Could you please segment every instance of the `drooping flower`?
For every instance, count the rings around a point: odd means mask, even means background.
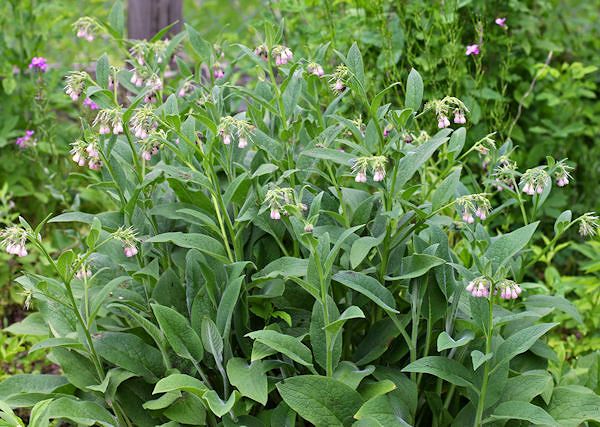
[[[42,72],[46,72],[48,67],[47,60],[43,57],[33,57],[29,65],[29,69],[37,69],[41,71]]]
[[[98,170],[102,167],[102,163],[100,159],[100,153],[97,139],[92,139],[88,142],[79,139],[71,144],[72,148],[70,152],[72,156],[72,160],[80,166],[84,166],[87,164],[88,168],[92,170]]]
[[[522,190],[524,193],[529,195],[542,194],[547,185],[551,182],[550,178],[544,167],[537,167],[532,169],[528,169],[522,176],[520,180],[520,184],[522,185]]]
[[[122,114],[120,108],[114,109],[102,109],[98,114],[93,122],[93,126],[99,126],[99,133],[102,135],[106,135],[112,133],[116,135],[122,133],[123,131]]]
[[[152,74],[147,80],[146,83],[146,87],[147,87],[153,92],[158,92],[163,89],[163,83],[160,77],[156,74]]]
[[[466,118],[463,111],[460,109],[456,109],[454,112],[454,123],[459,124],[465,124],[466,122]]]
[[[213,77],[216,79],[220,79],[224,77],[225,75],[225,73],[220,63],[219,64],[218,62],[213,65]]]
[[[75,28],[77,37],[84,39],[90,42],[94,40],[96,34],[101,27],[96,21],[95,19],[88,17],[83,17],[74,22],[73,27]]]
[[[73,101],[77,101],[85,88],[85,83],[89,76],[86,72],[79,71],[75,71],[70,73],[66,78],[66,82],[65,89],[66,94],[70,96]]]
[[[155,118],[154,111],[151,105],[147,104],[142,107],[137,109],[136,109],[130,121],[131,126],[135,136],[140,139],[144,139],[147,138],[151,131],[155,130],[157,128],[157,124]]]
[[[573,167],[569,166],[566,162],[567,159],[564,159],[557,162],[554,169],[554,174],[556,179],[556,183],[559,187],[563,187],[569,184],[569,183],[572,178],[569,172],[573,170]]]
[[[10,226],[1,231],[0,232],[0,238],[1,239],[0,245],[4,247],[7,253],[21,257],[28,255],[28,252],[25,245],[27,238],[27,234],[26,230],[21,227],[15,226]]]
[[[346,88],[346,80],[349,76],[349,72],[348,68],[344,65],[338,65],[333,73],[329,79],[330,86],[333,92],[338,93],[343,92]]]
[[[218,129],[218,133],[225,145],[230,145],[234,135],[237,136],[238,142],[238,148],[246,148],[251,138],[254,127],[246,120],[238,119],[231,116],[226,116],[221,119]]]
[[[312,62],[308,64],[307,68],[307,72],[320,78],[324,76],[324,71],[323,67],[319,64],[315,62]]]
[[[293,55],[292,51],[287,46],[278,45],[273,48],[271,53],[275,60],[275,64],[278,66],[285,65],[293,59]]]
[[[462,220],[466,223],[471,224],[475,222],[475,217],[476,217],[483,221],[487,218],[491,209],[491,205],[489,201],[485,196],[485,194],[472,194],[459,197],[456,201],[457,209],[461,214]]]
[[[518,284],[511,280],[506,279],[498,283],[496,291],[500,290],[500,297],[505,300],[516,299],[522,292],[522,288]]]
[[[438,128],[442,129],[450,126],[450,122],[448,118],[445,114],[439,114],[438,117]]]
[[[271,209],[270,214],[270,218],[273,220],[279,220],[281,217],[279,209]]]
[[[304,232],[308,233],[312,233],[314,231],[314,227],[312,223],[306,223],[306,225],[304,227]]]
[[[505,29],[507,28],[506,22],[507,18],[504,17],[500,18],[500,17],[495,19],[495,24]]]
[[[111,234],[113,238],[120,241],[123,245],[123,251],[125,256],[129,258],[134,256],[138,253],[137,244],[140,240],[136,237],[136,233],[133,227],[128,227],[120,226],[116,231]]]
[[[480,53],[480,49],[478,44],[471,44],[473,45],[469,45],[466,47],[466,51],[465,53],[467,56],[472,55],[479,55]]]
[[[268,49],[266,45],[262,44],[255,48],[254,53],[262,59],[266,61],[267,59],[268,61]]]
[[[489,280],[483,277],[478,277],[467,284],[466,290],[474,297],[483,298],[481,297],[485,298],[489,297],[491,284]]]
[[[129,81],[137,87],[142,87],[144,84],[144,79],[142,75],[135,69],[132,71],[132,75]]]
[[[296,212],[301,212],[307,209],[307,208],[304,204],[297,200],[296,195],[293,189],[288,187],[282,187],[274,186],[266,192],[264,200],[264,206],[270,210],[270,218],[273,220],[277,220],[281,219],[281,215],[288,215],[288,209],[291,209]]]

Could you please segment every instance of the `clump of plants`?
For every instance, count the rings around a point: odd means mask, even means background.
[[[470,111],[452,94],[423,103],[424,80],[412,69],[406,82],[398,82],[369,97],[363,61],[356,43],[344,54],[324,46],[308,58],[298,58],[282,40],[283,29],[267,26],[258,47],[232,46],[215,48],[190,27],[170,40],[125,41],[113,24],[95,21],[94,34],[104,30],[116,38],[124,56],[123,62],[110,64],[107,55],[98,59],[95,75],[79,72],[68,76],[66,91],[71,98],[87,97],[99,106],[95,120],[83,121],[80,138],[72,143],[71,159],[91,174],[92,185],[103,188],[119,208],[113,212],[67,212],[31,226],[24,218],[2,231],[3,245],[12,255],[39,252],[51,270],[45,274],[25,273],[17,280],[38,309],[51,337],[35,346],[51,350],[50,357],[62,370],[61,375],[16,375],[0,383],[0,407],[9,425],[24,425],[11,409],[31,408],[31,425],[45,425],[52,419],[102,426],[210,425],[427,426],[523,423],[566,426],[599,419],[600,397],[583,385],[567,379],[571,371],[545,342],[544,335],[558,324],[544,321],[556,310],[575,312],[567,301],[540,294],[534,267],[540,256],[574,226],[585,238],[597,234],[598,218],[591,213],[575,218],[566,210],[556,220],[552,241],[536,231],[543,205],[551,191],[568,191],[571,170],[566,162],[548,157],[545,164],[523,171],[512,158],[513,144],[497,140],[493,132],[466,147]],[[46,223],[71,224],[75,241],[62,251],[48,251],[42,240]],[[403,106],[385,102],[392,87],[404,91]],[[506,224],[507,212],[519,213],[524,225]],[[186,37],[192,49],[179,56]]]

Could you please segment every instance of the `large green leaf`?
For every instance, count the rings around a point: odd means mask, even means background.
[[[152,308],[162,331],[169,344],[178,355],[187,359],[199,362],[203,357],[203,347],[201,339],[198,335],[191,327],[187,319],[175,310],[171,308],[157,304],[152,304]]]
[[[123,368],[143,377],[150,382],[155,382],[164,374],[164,368],[159,350],[147,344],[140,338],[136,335],[120,332],[103,332],[96,337],[94,345],[97,352],[104,359],[118,367]]]
[[[262,404],[266,405],[268,397],[268,386],[267,379],[262,360],[255,361],[248,365],[245,359],[239,358],[233,358],[228,361],[226,368],[227,375],[231,384],[236,387],[241,394]]]
[[[116,419],[103,407],[94,402],[90,401],[77,400],[74,398],[62,397],[51,402],[47,409],[45,414],[48,419],[67,419],[79,425],[89,426],[98,425],[106,427],[115,427],[118,425]]]
[[[493,267],[496,269],[507,262],[522,249],[529,242],[539,223],[540,222],[534,222],[509,233],[496,237],[485,252],[485,257],[491,260]]]
[[[258,330],[245,335],[287,356],[293,360],[305,366],[312,366],[312,355],[310,349],[303,344],[298,338],[283,334],[273,330]]]
[[[521,401],[508,401],[497,406],[490,418],[496,420],[508,420],[512,419],[528,421],[530,423],[534,425],[555,426],[560,426],[551,415],[550,415],[543,409],[530,403]]]
[[[406,86],[405,103],[405,107],[411,108],[415,111],[419,111],[423,97],[424,86],[422,78],[418,72],[414,69],[411,69],[408,77]]]
[[[161,393],[167,393],[175,391],[185,391],[196,395],[202,398],[209,389],[203,382],[198,379],[185,374],[172,374],[165,378],[164,378],[157,382],[152,393],[154,394]]]
[[[511,360],[515,356],[524,352],[531,348],[537,340],[551,329],[559,323],[542,323],[544,324],[534,325],[521,330],[508,337],[499,347],[496,353],[496,363],[499,365]]]
[[[340,271],[333,276],[333,280],[338,282],[366,296],[372,301],[387,311],[398,313],[398,312],[395,308],[395,301],[391,292],[375,279],[362,273],[351,271]]]
[[[591,390],[585,387],[573,385],[555,387],[551,401],[548,407],[548,412],[558,423],[562,427],[575,427],[580,426],[583,422],[591,420],[600,423],[600,396],[596,394]]]
[[[185,248],[192,248],[211,256],[224,262],[229,262],[225,255],[225,250],[221,242],[209,236],[197,233],[168,232],[154,236],[146,240],[147,243],[163,243],[170,242],[178,246]]]
[[[333,426],[347,426],[351,424],[354,415],[363,403],[360,394],[345,384],[329,377],[310,375],[303,375],[289,378],[278,384],[277,388],[284,401],[303,418],[318,427]]]
[[[413,150],[400,160],[398,164],[398,172],[396,178],[395,187],[397,191],[402,189],[404,186],[424,163],[428,160],[439,147],[447,141],[447,136],[450,131],[446,129],[439,132],[426,142]]]
[[[427,356],[415,361],[401,370],[404,372],[411,372],[431,374],[451,383],[459,386],[472,387],[472,373],[460,363],[455,360],[440,356]]]

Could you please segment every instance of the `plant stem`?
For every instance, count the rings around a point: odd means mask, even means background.
[[[482,385],[480,390],[476,413],[476,419],[475,417],[474,427],[478,427],[482,425],[482,419],[489,378],[490,361],[486,360],[484,367]],[[491,353],[493,322],[493,301],[492,297],[493,293],[493,285],[490,290],[490,297],[488,300],[488,308],[489,312],[488,323],[486,333],[486,355]]]

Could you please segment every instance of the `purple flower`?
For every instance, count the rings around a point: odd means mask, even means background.
[[[26,130],[25,135],[18,138],[15,142],[18,147],[23,149],[26,148],[27,144],[32,138],[35,132],[32,130]]]
[[[87,106],[88,107],[92,110],[96,110],[99,109],[99,106],[93,101],[89,98],[87,98],[83,101],[83,105]]]
[[[37,68],[42,72],[46,72],[48,67],[48,65],[46,59],[42,57],[33,57],[30,64],[29,65],[29,69]]]
[[[467,56],[472,55],[479,55],[480,53],[479,45],[478,44],[474,44],[472,45],[468,45],[466,49],[466,53],[465,53]]]
[[[496,24],[501,27],[505,29],[507,28],[506,22],[506,18],[496,18],[495,21]]]

